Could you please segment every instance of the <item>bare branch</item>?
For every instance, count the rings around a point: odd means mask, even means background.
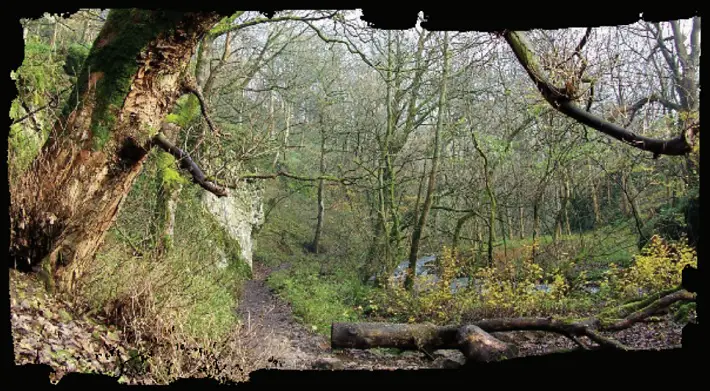
[[[211,118],[208,113],[206,101],[202,93],[196,83],[195,79],[192,77],[185,77],[182,82],[182,89],[186,92],[191,93],[196,96],[200,104],[201,109],[203,116],[208,124],[211,130],[214,134],[219,136],[220,134],[217,128],[214,124]]]
[[[629,119],[626,126],[632,122],[637,112],[647,104],[655,102],[659,103],[671,110],[677,111],[681,111],[682,107],[677,104],[667,100],[656,94],[652,94],[651,96],[644,98],[639,99],[639,100],[627,108],[626,111],[629,115]]]
[[[271,18],[256,18],[240,24],[234,25],[223,25],[213,29],[209,34],[212,36],[217,37],[232,31],[237,31],[242,29],[260,24],[287,21],[301,21],[305,22],[322,20],[326,19],[330,19],[337,15],[339,11],[335,11],[335,12],[327,14],[323,16],[315,17],[307,17],[292,15],[288,15]]]
[[[375,65],[360,51],[356,48],[353,48],[349,42],[342,40],[334,38],[330,38],[326,36],[316,27],[312,23],[306,22],[307,25],[313,30],[314,30],[320,39],[328,43],[337,43],[345,45],[349,52],[353,54],[357,54],[363,61],[367,65],[377,70],[381,69]]]
[[[592,27],[588,27],[582,39],[577,46],[574,51],[574,54],[581,58],[581,50],[583,49],[587,42],[592,30]]]
[[[285,177],[296,180],[313,182],[322,180],[341,183],[347,185],[354,184],[354,180],[358,179],[360,178],[342,178],[326,175],[322,175],[314,177],[302,176],[303,175],[292,174],[282,170],[280,170],[272,174],[256,174],[252,173],[240,175],[240,179],[252,180],[275,179],[279,177]],[[233,185],[228,187],[234,187]]]
[[[535,55],[530,48],[532,46],[523,32],[506,31],[504,35],[506,40],[514,52],[519,61],[544,97],[555,109],[585,125],[593,128],[618,140],[640,149],[652,152],[656,155],[684,155],[691,151],[691,146],[686,139],[685,132],[676,138],[669,140],[659,140],[641,136],[590,113],[576,106],[564,90],[555,86],[542,74],[540,66]]]
[[[189,155],[169,141],[162,131],[152,138],[152,143],[158,146],[175,157],[178,161],[181,167],[191,174],[194,182],[198,184],[206,190],[214,194],[219,197],[224,197],[228,195],[227,189],[209,180],[198,166]],[[164,123],[162,127],[176,127],[176,125]]]

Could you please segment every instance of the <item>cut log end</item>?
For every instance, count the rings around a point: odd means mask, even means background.
[[[474,325],[467,325],[459,328],[457,335],[457,340],[460,350],[468,360],[479,362],[488,362],[501,360],[518,356],[518,350],[515,345],[502,342],[483,330],[479,327]]]

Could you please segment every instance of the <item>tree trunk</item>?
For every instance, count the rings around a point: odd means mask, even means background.
[[[433,149],[432,165],[425,198],[419,218],[413,230],[409,258],[409,267],[405,282],[406,289],[411,290],[413,287],[419,248],[422,233],[426,226],[426,221],[430,211],[433,199],[433,194],[435,190],[439,159],[440,139],[443,126],[443,120],[446,102],[447,83],[449,58],[448,51],[448,33],[444,31],[444,41],[442,50],[444,54],[443,63],[443,68],[438,106],[437,123],[435,129],[435,137]]]
[[[525,238],[524,221],[524,208],[525,207],[521,206],[519,208],[519,213],[520,219],[519,217],[520,224],[519,237],[521,240]]]
[[[215,37],[209,34],[206,34],[201,42],[197,51],[197,56],[195,70],[196,83],[199,88],[203,89],[210,74],[210,62],[212,55],[213,44]]]
[[[621,172],[620,177],[621,186],[624,196],[621,202],[621,211],[624,216],[627,217],[631,215],[630,211],[631,211],[630,203],[628,193],[627,179],[625,175]]]
[[[439,326],[424,324],[353,323],[333,323],[331,330],[331,348],[344,348],[367,349],[379,347],[384,348],[394,348],[406,350],[422,350],[430,352],[440,349],[459,349],[469,361],[486,362],[515,357],[517,353],[517,347],[505,343],[495,338],[479,327],[474,325],[460,326]]]
[[[466,222],[473,217],[475,217],[475,212],[471,211],[463,216],[457,220],[456,226],[454,232],[452,243],[452,249],[457,249],[459,243],[461,230]]]
[[[607,174],[606,179],[606,185],[607,194],[606,203],[607,207],[611,205],[612,205],[611,188],[612,187],[611,180]]]
[[[541,199],[537,198],[534,203],[533,208],[533,223],[532,246],[532,257],[533,261],[535,261],[538,249],[538,243],[537,243],[539,235],[540,218],[539,213],[539,205]]]
[[[56,21],[55,20],[53,28],[53,32],[52,37],[50,41],[50,46],[52,50],[52,52],[55,51],[56,47],[56,43],[57,35],[59,27],[59,23]],[[51,51],[50,53],[50,59],[51,57]]]
[[[194,13],[121,9],[112,10],[87,59],[72,97],[78,97],[79,101],[70,100],[39,155],[20,182],[11,189],[11,235],[10,262],[35,265],[40,263],[52,277],[51,287],[55,282],[62,291],[71,291],[98,248],[145,161],[150,140],[178,97],[180,75],[185,71],[199,39],[220,17],[215,13]]]
[[[158,154],[158,177],[160,182],[158,194],[158,227],[157,231],[158,237],[156,248],[159,256],[168,252],[173,246],[173,241],[177,203],[182,187],[184,180],[176,169],[176,160],[169,152],[160,151]]]
[[[311,251],[315,253],[319,253],[320,243],[324,220],[324,189],[325,183],[323,179],[320,179],[318,186],[318,206],[317,223],[313,240],[311,246]],[[320,176],[325,175],[325,134],[322,130],[321,135],[321,143],[320,166]]]
[[[513,240],[514,232],[514,231],[512,223],[512,219],[510,211],[507,206],[505,209],[505,215],[507,227],[507,235],[508,239]]]
[[[590,190],[592,198],[593,205],[594,219],[594,228],[598,227],[601,223],[601,219],[600,208],[599,202],[597,194],[597,188],[593,179],[590,182]]]

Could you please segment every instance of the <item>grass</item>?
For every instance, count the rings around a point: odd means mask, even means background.
[[[157,239],[154,234],[154,220],[158,188],[155,176],[155,161],[150,159],[128,196],[115,225],[107,235],[105,243],[83,282],[81,295],[85,305],[96,311],[114,308],[122,302],[136,303],[138,299],[144,301],[143,305],[151,310],[152,322],[178,328],[191,337],[217,338],[226,335],[238,321],[235,314],[241,282],[248,277],[248,270],[239,259],[239,248],[235,241],[231,240],[202,206],[199,197],[201,192],[195,186],[185,185],[178,202],[173,247],[166,256],[158,258],[152,249]],[[148,322],[146,311],[123,316],[133,317],[135,321]],[[217,267],[224,255],[229,260],[226,268]]]
[[[316,203],[312,198],[311,189],[298,184],[271,182],[267,188],[266,199],[284,196],[284,187],[288,185],[292,194],[277,204],[271,215],[279,218],[269,218],[259,233],[254,260],[268,266],[287,265],[291,267],[273,273],[266,282],[281,297],[291,303],[296,319],[318,333],[329,335],[331,322],[362,320],[362,315],[357,308],[366,295],[369,288],[361,284],[357,266],[363,264],[364,244],[353,231],[362,229],[357,227],[358,221],[348,209],[348,205],[327,205],[321,254],[314,254],[305,249],[313,237],[316,213]]]
[[[329,337],[331,323],[336,322],[355,322],[362,319],[362,313],[356,308],[366,296],[368,289],[359,282],[357,278],[336,275],[324,277],[319,275],[318,267],[315,263],[301,264],[298,268],[290,270],[283,270],[273,273],[268,281],[268,285],[279,292],[280,296],[291,302],[295,318],[300,322],[307,325],[314,331]]]

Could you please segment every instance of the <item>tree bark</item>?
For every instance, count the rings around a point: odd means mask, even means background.
[[[517,347],[502,342],[477,326],[473,325],[457,326],[439,326],[423,324],[413,324],[361,323],[357,324],[349,323],[334,323],[331,328],[331,348],[345,348],[368,349],[377,347],[390,348],[396,348],[404,350],[421,350],[429,352],[439,349],[456,349],[461,351],[468,360],[480,362],[496,361],[505,358],[511,358],[517,355]]]
[[[220,17],[215,13],[193,13],[120,9],[111,11],[85,63],[72,96],[39,155],[21,181],[11,189],[11,232],[10,263],[35,265],[40,263],[61,290],[71,291],[97,250],[144,163],[152,137],[178,97],[180,76],[185,71],[199,39]]]

